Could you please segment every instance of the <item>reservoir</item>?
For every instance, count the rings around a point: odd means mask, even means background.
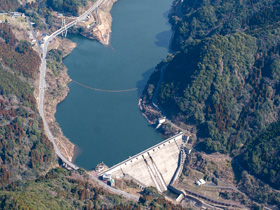
[[[118,0],[113,7],[111,12],[113,19],[110,46],[104,46],[96,41],[73,35],[68,38],[77,43],[77,47],[63,61],[68,69],[68,73],[71,79],[90,87],[107,90],[138,89],[126,92],[102,92],[86,88],[73,82],[69,84],[70,91],[66,99],[58,105],[55,117],[60,125],[65,136],[77,146],[79,152],[74,162],[79,166],[89,170],[93,168],[102,161],[109,166],[113,165],[163,140],[159,133],[152,127],[148,123],[141,113],[138,107],[138,99],[150,75],[157,64],[166,57],[168,53],[169,41],[171,37],[171,27],[168,23],[167,16],[171,6],[172,0]]]

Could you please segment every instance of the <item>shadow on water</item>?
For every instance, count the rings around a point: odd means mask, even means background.
[[[167,24],[169,24],[168,20],[169,22],[169,18],[168,17],[170,10],[167,10],[167,11],[163,13],[163,17],[167,20]]]
[[[141,75],[142,77],[142,79],[138,81],[136,85],[138,94],[138,98],[140,98],[146,85],[147,85],[147,82],[153,72],[155,68],[156,67],[152,68],[151,68],[146,71]],[[151,124],[147,124],[149,125],[147,126],[155,129],[156,126]],[[162,133],[157,130],[155,130],[160,136],[164,137]],[[140,110],[139,108],[139,112],[141,112]]]
[[[155,43],[158,47],[162,47],[168,49],[168,52],[170,52],[169,47],[170,41],[172,34],[171,28],[170,30],[164,31],[159,33],[155,36],[156,40]],[[145,87],[147,82],[151,75],[154,70],[154,68],[151,68],[143,73],[142,76],[143,79],[137,82],[138,93],[138,97],[140,97]],[[168,16],[170,11],[171,10],[168,10],[162,14],[163,16],[167,21],[166,20],[166,25],[170,25]],[[160,60],[157,62],[159,63],[162,61]],[[167,53],[166,56],[167,58]]]
[[[172,34],[171,28],[170,30],[164,31],[159,33],[155,36],[156,40],[155,43],[158,47],[162,47],[168,49],[168,53],[170,51],[169,48],[170,41]],[[143,91],[148,80],[154,70],[154,68],[151,68],[142,74],[142,77],[143,79],[137,82],[138,94],[139,98],[141,96],[142,92]],[[171,10],[167,10],[167,11],[163,13],[163,17],[167,20],[166,23],[166,25],[170,25],[168,16],[170,11]],[[158,63],[162,62],[159,59]]]
[[[169,43],[171,35],[172,34],[170,30],[167,31],[164,31],[157,34],[156,37],[157,41],[156,39],[155,44],[159,47],[163,47],[169,50],[169,44],[166,43]]]
[[[172,31],[170,30],[166,30],[168,31],[164,31],[159,33],[155,36],[156,39],[155,44],[159,47],[163,47],[169,50],[169,45],[170,39],[172,35]],[[170,25],[168,15],[170,10],[167,10],[167,11],[163,13],[163,17],[167,20],[166,23],[166,25]]]
[[[144,89],[147,83],[147,82],[151,75],[154,70],[154,68],[152,68],[146,71],[141,75],[142,77],[142,79],[138,81],[136,85],[138,94],[138,99],[141,96]]]

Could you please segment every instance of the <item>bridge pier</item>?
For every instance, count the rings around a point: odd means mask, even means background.
[[[65,18],[62,18],[62,23],[61,28],[62,28],[66,29],[62,31],[61,34],[62,36],[66,37],[67,35],[67,30],[65,20]],[[65,35],[64,36],[64,34],[65,34]]]

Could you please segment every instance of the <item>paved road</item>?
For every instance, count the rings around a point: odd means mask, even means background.
[[[33,29],[32,25],[30,21],[30,19],[31,18],[27,17],[29,28],[30,29],[32,34],[36,41],[38,49],[39,54],[40,54],[42,53],[42,49],[40,47],[39,42],[36,35],[35,31]]]
[[[93,180],[94,180],[106,189],[114,193],[121,195],[126,198],[132,200],[136,201],[136,203],[139,199],[139,196],[138,196],[131,194],[125,192],[114,188],[106,184],[100,180],[96,177],[92,175],[91,176]]]
[[[41,57],[40,77],[39,92],[38,107],[40,115],[42,118],[46,134],[49,139],[53,144],[55,151],[55,152],[60,159],[69,166],[75,170],[79,169],[79,167],[72,163],[66,158],[62,155],[56,143],[45,118],[44,111],[44,96],[46,84],[45,80],[46,70],[46,58],[48,46],[49,42],[56,36],[63,32],[65,30],[75,25],[84,19],[104,1],[102,0],[97,0],[91,8],[84,13],[73,21],[66,25],[62,28],[51,34],[46,40],[42,50]]]
[[[244,206],[237,204],[229,202],[225,202],[220,200],[216,200],[209,197],[193,191],[192,190],[184,189],[183,191],[185,195],[189,194],[196,197],[200,198],[215,204],[220,205],[231,207],[235,207],[244,209]]]
[[[163,82],[164,73],[166,68],[168,64],[165,64],[162,68],[161,66],[160,73],[160,78],[157,85],[155,92],[152,99],[152,103],[155,108],[165,117],[166,117],[166,122],[172,126],[184,132],[188,133],[190,132],[186,130],[173,123],[171,120],[167,119],[166,115],[162,109],[157,105],[157,97],[160,91],[162,80]]]
[[[160,78],[157,85],[155,92],[152,99],[152,103],[156,109],[161,112],[163,116],[166,116],[163,110],[160,109],[156,103],[158,101],[156,100],[159,93],[160,89],[164,74],[164,72],[168,64],[165,64],[162,68],[161,66],[160,73]]]
[[[73,21],[69,23],[63,27],[52,34],[50,36],[46,42],[47,44],[47,41],[52,41],[50,40],[54,38],[54,37],[58,35],[67,29],[75,25],[79,22],[83,21],[86,17],[96,9],[97,9],[100,4],[103,3],[104,0],[99,0],[97,1],[96,1],[92,7],[80,16]]]

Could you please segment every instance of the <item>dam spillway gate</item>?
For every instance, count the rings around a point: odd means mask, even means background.
[[[99,174],[101,176],[106,174],[110,174],[114,178],[121,179],[119,178],[129,177],[142,187],[150,186],[154,186],[161,192],[167,191],[167,186],[177,178],[178,178],[178,172],[181,173],[182,165],[182,160],[185,156],[184,150],[182,149],[184,144],[183,138],[184,134],[182,132],[174,136],[135,155],[117,164],[103,172]]]

